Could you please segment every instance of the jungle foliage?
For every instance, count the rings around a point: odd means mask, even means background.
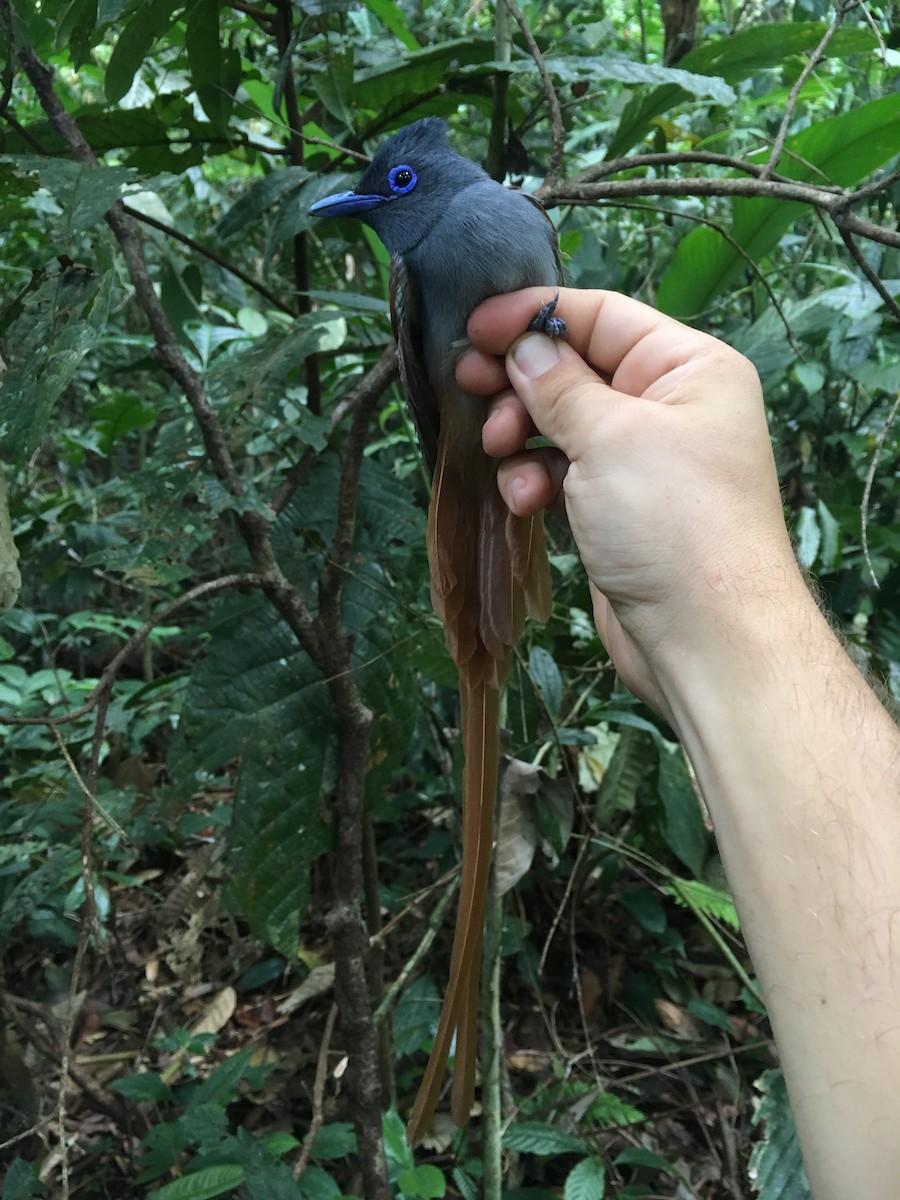
[[[482,1144],[479,1122],[411,1152],[402,1129],[436,1021],[450,935],[459,761],[454,674],[429,604],[423,516],[428,486],[395,377],[384,248],[358,224],[309,222],[310,203],[351,183],[383,136],[421,115],[447,117],[456,148],[541,195],[558,227],[570,285],[619,289],[719,335],[754,360],[764,383],[786,508],[799,556],[861,663],[900,701],[900,235],[900,33],[892,4],[769,3],[648,6],[566,0],[513,7],[385,0],[0,0],[0,446],[9,516],[0,502],[0,1158],[4,1200],[36,1195],[175,1198],[496,1197],[806,1196],[783,1085],[711,834],[672,732],[619,686],[590,620],[588,592],[565,528],[550,526],[555,607],[547,626],[530,628],[512,671],[492,957],[485,1020],[504,1040],[502,1136]]]

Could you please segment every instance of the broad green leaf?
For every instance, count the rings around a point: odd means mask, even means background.
[[[21,575],[18,564],[19,553],[14,540],[10,519],[6,489],[5,474],[0,463],[0,614],[13,607],[18,597],[21,585]],[[0,863],[3,858],[3,847],[0,845]]]
[[[341,1190],[336,1181],[324,1170],[311,1164],[304,1171],[298,1182],[300,1192],[305,1200],[331,1200],[342,1195]]]
[[[3,1183],[2,1200],[29,1200],[29,1198],[44,1195],[44,1189],[35,1174],[36,1168],[32,1168],[24,1159],[17,1157],[12,1162],[7,1169]]]
[[[384,25],[398,38],[409,51],[417,51],[422,48],[419,42],[406,24],[401,7],[390,0],[363,0],[365,7],[381,20]]]
[[[390,112],[389,106],[400,97],[407,99],[412,96],[433,95],[435,82],[454,68],[492,62],[494,50],[492,38],[470,37],[449,40],[416,52],[399,56],[388,65],[356,72],[352,85],[352,101],[355,106],[378,113]],[[405,114],[404,121],[413,119],[413,114]]]
[[[641,1166],[664,1172],[680,1178],[680,1173],[667,1159],[660,1154],[644,1147],[628,1147],[617,1155],[614,1161],[618,1165]]]
[[[400,1173],[397,1180],[398,1186],[404,1196],[418,1200],[438,1200],[446,1194],[446,1181],[442,1172],[436,1167],[430,1164],[424,1164],[417,1167],[408,1168]]]
[[[111,1089],[128,1098],[138,1102],[164,1102],[173,1100],[173,1094],[172,1090],[157,1073],[148,1071],[139,1073],[114,1080],[110,1085]]]
[[[104,82],[106,98],[110,104],[115,104],[124,97],[131,87],[135,76],[157,38],[170,28],[183,6],[183,0],[150,0],[150,3],[137,3],[131,13],[130,18],[120,33],[107,66]]]
[[[322,1125],[317,1134],[313,1148],[312,1157],[319,1161],[324,1161],[344,1157],[356,1153],[356,1135],[351,1124],[343,1122]]]
[[[583,1138],[542,1122],[515,1122],[503,1133],[502,1144],[508,1149],[543,1157],[568,1153],[589,1153],[589,1146]]]
[[[816,510],[810,506],[802,506],[795,521],[795,537],[797,558],[803,570],[809,570],[816,559],[821,542],[821,530],[818,522]]]
[[[808,53],[818,45],[827,27],[824,22],[758,23],[728,37],[707,41],[680,60],[678,70],[694,74],[719,76],[732,85],[766,68],[782,68],[787,55]],[[623,155],[651,130],[654,118],[683,102],[689,95],[684,87],[672,83],[635,97],[627,105],[607,153],[610,160]],[[828,56],[839,57],[875,50],[878,46],[875,36],[868,28],[840,29],[828,45]]]
[[[605,1165],[601,1159],[592,1156],[584,1159],[573,1167],[566,1177],[563,1194],[565,1200],[602,1200],[606,1192],[605,1184],[606,1180]]]
[[[689,319],[704,311],[747,267],[747,257],[758,264],[774,249],[785,230],[808,210],[804,204],[758,198],[733,200],[730,237],[744,252],[744,256],[710,227],[695,228],[681,240],[672,261],[660,283],[655,302],[661,310],[682,319]],[[843,186],[853,186],[900,151],[900,93],[893,93],[838,116],[820,121],[788,140],[777,170],[791,179],[810,182],[827,182]]]
[[[433,1037],[438,1023],[441,1005],[441,998],[430,976],[423,974],[402,991],[393,1014],[392,1031],[394,1053],[398,1058],[417,1052]]]
[[[252,1063],[253,1049],[246,1049],[238,1052],[223,1060],[210,1075],[197,1085],[190,1094],[187,1109],[194,1115],[201,1109],[216,1107],[223,1110],[236,1096],[238,1085],[247,1073],[253,1070]],[[191,1036],[204,1036],[211,1040],[211,1034]]]
[[[764,1122],[765,1134],[752,1151],[750,1164],[750,1176],[755,1194],[762,1200],[811,1200],[811,1193],[803,1164],[798,1140],[782,1071],[774,1069],[764,1073],[756,1083],[763,1094],[758,1104],[755,1119],[756,1123]]]
[[[216,233],[225,241],[258,220],[267,209],[285,197],[290,198],[298,188],[312,176],[304,167],[286,166],[255,180],[239,199],[222,215],[216,226]]]
[[[355,100],[353,51],[349,50],[331,57],[326,68],[317,72],[311,77],[310,86],[324,106],[340,123],[344,128],[354,129],[354,108]]]
[[[615,80],[625,84],[677,85],[687,93],[723,105],[735,104],[737,98],[733,88],[712,73],[695,74],[683,69],[639,62],[628,56],[611,53],[598,56],[574,55],[553,55],[545,57],[544,65],[551,74],[563,83],[572,83],[585,78],[597,82],[603,79]],[[530,75],[534,72],[533,62],[513,63],[513,70]]]
[[[233,93],[240,80],[239,64],[235,59],[235,53],[229,46],[223,46],[219,20],[220,12],[219,0],[193,0],[188,7],[185,40],[192,83],[198,98],[210,122],[220,130],[224,130],[233,107]]]
[[[670,849],[688,868],[697,879],[701,876],[707,851],[708,837],[698,799],[690,778],[682,750],[678,747],[671,748],[664,743],[659,746],[659,791],[665,813],[665,839]]]
[[[414,1164],[413,1152],[406,1139],[406,1127],[395,1109],[391,1108],[382,1114],[382,1126],[385,1151],[389,1174],[392,1179],[396,1178],[400,1171],[411,1168]]]
[[[822,536],[820,555],[821,566],[822,570],[829,572],[839,569],[841,565],[842,547],[842,532],[840,524],[821,499],[817,503],[816,509]]]
[[[219,1165],[205,1168],[177,1179],[150,1194],[147,1200],[212,1200],[231,1191],[242,1183],[244,1175],[243,1167],[236,1165]]]
[[[642,928],[651,933],[660,934],[665,930],[667,923],[665,909],[657,893],[646,888],[639,887],[625,888],[620,895],[621,902]]]
[[[551,654],[541,647],[536,646],[531,651],[528,662],[528,673],[538,690],[551,718],[556,718],[559,714],[562,702],[562,676]]]
[[[97,0],[72,0],[56,26],[55,46],[57,50],[67,48],[71,56],[73,64],[77,69],[88,59],[91,46],[96,42],[97,15],[98,5]]]
[[[100,222],[121,196],[123,187],[134,180],[134,173],[130,168],[120,167],[92,166],[59,158],[43,158],[36,156],[20,155],[10,159],[18,170],[37,173],[41,183],[53,196],[63,211],[58,221],[61,237],[65,239],[65,246],[70,245],[73,235],[82,233]]]

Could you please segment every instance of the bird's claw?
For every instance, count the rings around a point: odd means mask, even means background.
[[[553,316],[559,301],[559,290],[557,290],[555,296],[542,307],[527,327],[528,331],[544,332],[548,337],[567,339],[567,327],[564,319]]]

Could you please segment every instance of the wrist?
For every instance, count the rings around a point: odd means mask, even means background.
[[[739,737],[744,745],[748,718],[756,721],[759,711],[777,723],[780,707],[797,707],[806,691],[823,670],[856,673],[814,599],[792,554],[767,562],[764,570],[707,574],[703,594],[680,621],[672,621],[669,634],[659,640],[647,659],[674,726],[690,754],[702,753],[705,744],[715,754],[721,740]]]

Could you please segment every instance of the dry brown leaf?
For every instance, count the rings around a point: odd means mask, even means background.
[[[699,1028],[691,1015],[682,1007],[664,998],[658,998],[653,1001],[656,1013],[662,1027],[677,1037],[687,1040],[700,1040],[701,1036]]]
[[[533,797],[540,786],[541,767],[516,759],[511,759],[504,773],[501,788],[495,867],[495,879],[496,895],[503,896],[529,871],[538,842],[538,830]]]
[[[237,994],[233,987],[227,986],[215,995],[205,1008],[198,1019],[190,1028],[193,1035],[219,1032],[228,1022],[234,1014],[237,1002]]]
[[[278,1012],[283,1015],[289,1014],[306,1002],[330,991],[334,985],[335,968],[333,962],[314,969],[301,984],[282,1000],[278,1006]]]

